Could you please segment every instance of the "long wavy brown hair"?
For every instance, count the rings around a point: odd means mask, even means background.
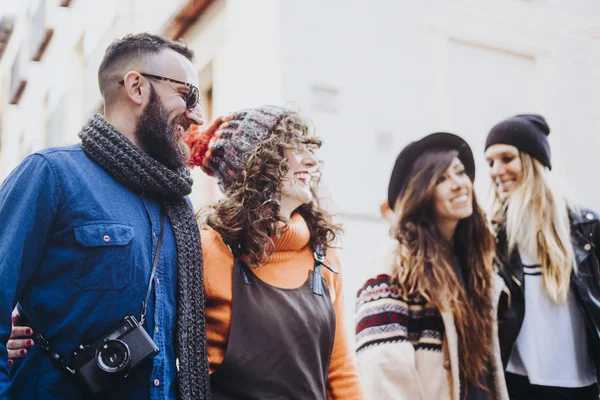
[[[279,215],[282,184],[288,170],[285,154],[286,150],[300,151],[305,147],[313,151],[321,147],[322,141],[313,135],[307,122],[295,112],[289,111],[264,140],[256,151],[246,156],[243,173],[227,189],[224,199],[209,207],[209,212],[205,222],[220,234],[226,243],[239,251],[238,255],[243,257],[250,266],[257,267],[267,262],[275,249],[274,239],[280,236],[288,227],[287,222]],[[342,228],[333,222],[330,214],[322,208],[318,194],[318,188],[320,181],[320,171],[312,175],[311,190],[314,199],[309,203],[301,205],[296,211],[306,220],[310,233],[310,243],[313,249],[331,247]]]
[[[473,194],[473,215],[458,222],[453,244],[443,237],[435,224],[434,203],[434,194],[436,183],[458,155],[457,151],[447,150],[425,152],[413,165],[406,191],[398,198],[395,206],[396,214],[395,236],[400,244],[394,268],[394,278],[398,283],[401,295],[408,297],[421,296],[431,305],[442,312],[448,310],[453,313],[458,335],[458,349],[460,370],[466,380],[483,389],[488,390],[483,379],[488,374],[491,356],[492,332],[492,276],[493,241],[484,215]],[[460,282],[452,263],[454,254],[466,268],[463,270],[464,286]]]

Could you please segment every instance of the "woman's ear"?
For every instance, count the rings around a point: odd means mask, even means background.
[[[393,220],[394,211],[391,209],[387,200],[380,204],[380,212],[383,218],[390,224]]]

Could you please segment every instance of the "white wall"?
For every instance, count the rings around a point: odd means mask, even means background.
[[[284,101],[297,102],[314,123],[325,144],[320,154],[326,165],[324,178],[338,207],[347,215],[343,244],[346,276],[346,312],[352,316],[355,292],[375,251],[385,239],[386,227],[378,218],[380,204],[386,197],[389,174],[397,153],[409,142],[437,130],[459,133],[472,145],[477,164],[476,188],[481,198],[487,197],[489,182],[483,151],[485,137],[493,124],[516,113],[537,112],[545,115],[552,129],[550,137],[555,174],[566,182],[576,199],[600,210],[600,186],[594,184],[594,172],[599,168],[600,88],[600,6],[594,0],[573,2],[547,1],[411,1],[305,0],[301,2],[281,0],[281,13],[284,85]],[[347,329],[353,330],[350,317]]]
[[[215,90],[214,107],[216,114],[264,103],[280,103],[282,99],[282,78],[279,9],[279,0],[262,0],[250,2],[239,0],[221,0],[214,3],[199,22],[183,38],[196,53],[195,62],[200,72],[207,64],[212,63],[213,83]]]

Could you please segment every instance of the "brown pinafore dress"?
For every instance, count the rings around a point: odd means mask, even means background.
[[[212,399],[217,400],[310,400],[326,400],[328,372],[335,334],[335,313],[327,284],[321,274],[321,265],[325,265],[322,257],[315,254],[315,269],[310,272],[307,280],[301,287],[294,289],[283,289],[272,286],[260,280],[243,261],[236,257],[234,263],[233,280],[232,319],[228,343],[223,363],[210,376]]]

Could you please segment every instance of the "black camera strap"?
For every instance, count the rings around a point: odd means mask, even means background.
[[[147,291],[145,299],[142,304],[142,308],[140,321],[140,325],[143,325],[145,322],[146,313],[147,309],[147,305],[151,294],[153,283],[154,278],[156,271],[158,265],[160,252],[162,245],[163,236],[164,230],[164,224],[165,216],[163,210],[161,206],[160,223],[160,229],[157,247],[154,259],[151,273],[150,277]]]
[[[39,332],[34,330],[32,337],[35,341],[45,353],[47,353],[51,360],[60,368],[68,372],[69,374],[73,375],[77,372],[70,367],[68,362],[58,353],[55,350],[51,343]],[[19,313],[23,316],[22,311],[19,306]]]
[[[32,336],[34,340],[58,367],[64,370],[73,376],[76,372],[64,358],[56,351],[52,345],[42,334],[35,330]],[[151,293],[152,285],[158,264],[163,237],[165,215],[162,207],[161,206],[160,219],[160,229],[156,252],[154,257],[152,270],[145,299],[142,304],[142,308],[140,324],[141,326],[145,321],[146,311],[149,298]],[[19,305],[17,303],[17,310],[21,316],[27,317]]]

